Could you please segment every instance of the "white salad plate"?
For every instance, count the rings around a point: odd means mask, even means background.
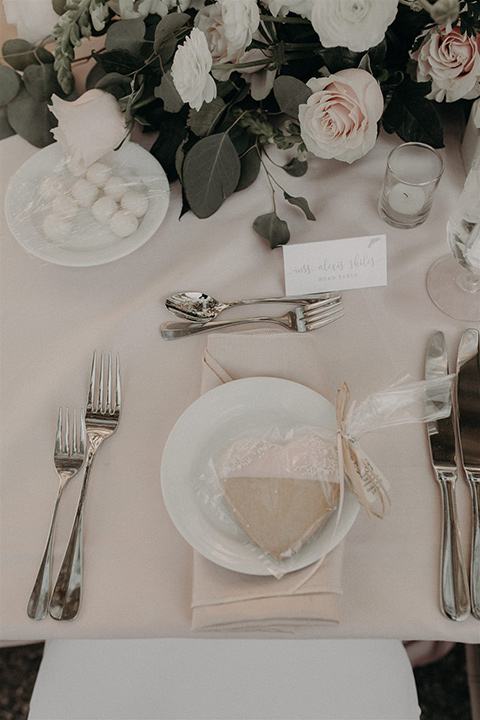
[[[335,510],[322,528],[292,557],[280,560],[269,557],[249,538],[236,522],[222,495],[222,491],[214,472],[209,471],[212,459],[239,436],[259,434],[269,428],[321,427],[336,432],[335,410],[332,404],[316,392],[300,384],[282,379],[266,377],[254,377],[229,382],[206,393],[189,406],[174,425],[166,442],[161,465],[162,492],[167,511],[178,531],[189,544],[202,555],[217,564],[234,571],[255,575],[283,574],[303,568],[317,561],[329,552],[343,539],[354,523],[360,506],[353,494],[346,485],[342,505]]]
[[[61,241],[52,241],[44,234],[43,225],[44,219],[51,211],[51,203],[42,198],[39,191],[42,180],[56,175],[70,186],[78,179],[69,172],[67,159],[60,145],[56,142],[40,150],[24,163],[10,180],[7,190],[5,204],[7,223],[14,237],[25,250],[43,260],[57,265],[83,267],[104,264],[121,258],[131,253],[151,238],[164,219],[169,203],[169,183],[163,168],[151,154],[139,145],[132,142],[125,142],[120,148],[105,155],[101,160],[111,166],[114,175],[121,177],[129,190],[135,190],[146,195],[149,201],[147,213],[139,220],[139,228],[125,239],[113,233],[108,226],[98,223],[92,214],[90,208],[81,208],[76,216],[71,219],[71,231],[66,239]]]

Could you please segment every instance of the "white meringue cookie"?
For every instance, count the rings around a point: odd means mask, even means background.
[[[118,210],[113,216],[110,221],[110,230],[120,237],[127,237],[133,234],[137,230],[139,223],[137,218],[131,213],[124,210]]]
[[[148,209],[148,199],[146,195],[137,191],[129,190],[121,197],[121,205],[124,210],[131,212],[138,218],[144,217]]]
[[[40,184],[39,191],[40,196],[46,201],[51,201],[58,196],[68,192],[68,187],[66,181],[58,175],[52,175],[44,178]]]
[[[120,201],[122,197],[128,189],[128,185],[121,177],[117,176],[111,176],[105,184],[104,189],[105,194],[112,196],[116,201]]]
[[[108,224],[111,219],[118,209],[118,206],[114,198],[108,195],[104,195],[96,200],[92,207],[92,214],[99,223],[103,225]]]
[[[87,207],[92,206],[99,194],[99,188],[87,179],[82,178],[75,182],[72,188],[72,193],[74,198],[81,207]]]
[[[99,161],[94,163],[87,169],[86,176],[87,179],[99,187],[104,187],[106,183],[111,176],[113,171],[111,167],[107,164]]]
[[[43,222],[43,229],[46,236],[49,240],[56,242],[60,242],[65,240],[71,232],[71,224],[67,219],[62,219],[58,214],[53,213],[46,216]]]
[[[59,195],[53,200],[52,205],[52,209],[53,213],[58,215],[61,219],[70,219],[74,217],[78,213],[79,209],[78,204],[74,198],[69,195]]]

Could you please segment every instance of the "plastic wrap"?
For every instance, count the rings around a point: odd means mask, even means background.
[[[206,494],[207,501],[214,504],[224,523],[229,519],[244,531],[247,543],[252,540],[257,548],[257,555],[273,574],[278,575],[281,562],[298,552],[325,523],[340,503],[341,487],[335,433],[328,429],[303,426],[288,428],[275,426],[235,439],[209,460],[207,470],[199,479],[199,491]]]
[[[197,492],[220,520],[223,528],[239,537],[243,535],[245,543],[270,572],[278,578],[282,576],[282,564],[315,539],[329,518],[329,547],[333,546],[343,504],[344,484],[352,491],[369,516],[384,517],[390,505],[388,481],[362,449],[358,439],[363,435],[385,427],[406,423],[433,421],[450,414],[452,406],[452,383],[454,374],[423,382],[397,384],[370,396],[358,408],[351,398],[345,383],[337,395],[337,432],[329,428],[297,425],[293,427],[269,426],[230,440],[227,446],[218,449],[217,454],[209,459],[205,471],[198,477]]]
[[[135,143],[126,142],[117,150],[109,152],[99,160],[86,167],[79,166],[71,160],[58,143],[48,146],[28,160],[13,178],[7,196],[7,218],[10,229],[18,241],[33,254],[50,261],[68,265],[95,264],[115,259],[138,247],[150,237],[163,220],[169,201],[169,186],[164,171],[152,155]]]
[[[383,517],[387,511],[390,504],[388,481],[362,449],[359,440],[365,433],[400,424],[431,422],[450,415],[452,408],[452,386],[455,375],[451,374],[419,382],[407,382],[396,384],[371,395],[357,407],[355,402],[351,402],[348,387],[345,382],[337,394],[338,455],[341,471],[351,489],[369,516]]]

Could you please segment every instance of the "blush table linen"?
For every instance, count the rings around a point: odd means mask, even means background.
[[[179,185],[173,185],[169,210],[161,227],[145,245],[117,262],[88,268],[63,267],[46,263],[26,253],[10,233],[3,218],[0,224],[1,360],[0,547],[0,638],[5,641],[32,641],[51,638],[163,638],[202,637],[204,630],[192,630],[192,595],[194,552],[177,532],[164,507],[160,483],[161,453],[174,423],[202,391],[202,361],[207,343],[206,335],[168,342],[161,339],[159,325],[172,317],[164,307],[165,297],[181,290],[201,290],[223,300],[284,294],[282,249],[272,250],[250,227],[255,216],[271,210],[270,186],[262,175],[253,186],[229,198],[214,217],[201,221],[189,213],[180,218],[181,201]],[[460,153],[461,122],[450,122],[442,155],[447,166],[427,223],[413,230],[398,230],[383,223],[375,209],[388,153],[400,140],[382,133],[372,152],[351,166],[335,161],[311,160],[308,175],[297,179],[279,176],[290,194],[306,196],[318,221],[309,223],[293,206],[282,213],[291,226],[292,244],[386,233],[388,252],[388,286],[344,292],[345,317],[309,335],[318,359],[296,380],[319,390],[320,371],[328,378],[327,399],[332,400],[344,380],[357,401],[403,376],[421,381],[426,344],[435,330],[445,331],[452,368],[460,335],[471,323],[459,322],[438,311],[427,296],[426,275],[434,260],[448,253],[445,229],[448,215],[463,186],[465,174]],[[384,520],[369,520],[362,511],[344,542],[338,624],[315,623],[292,631],[292,637],[325,638],[383,638],[480,642],[480,623],[471,617],[459,624],[444,618],[439,607],[439,574],[441,511],[439,490],[430,467],[425,427],[414,423],[366,435],[361,444],[390,481],[391,510]],[[32,621],[25,610],[43,550],[57,487],[52,457],[58,407],[80,407],[85,405],[92,352],[119,351],[122,369],[123,414],[115,437],[100,449],[91,476],[85,511],[85,591],[81,611],[75,622]],[[16,135],[0,142],[1,210],[9,178],[37,150]],[[63,495],[56,538],[54,574],[58,571],[75,510],[81,482],[73,480]],[[467,562],[471,530],[469,489],[462,476],[457,485],[458,512]],[[228,367],[231,376],[241,376],[243,357]],[[239,308],[229,311],[233,318],[245,312]],[[225,629],[215,637],[230,637]]]

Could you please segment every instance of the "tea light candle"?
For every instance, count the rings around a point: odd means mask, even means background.
[[[424,190],[420,187],[407,185],[402,183],[396,183],[391,189],[388,195],[388,203],[393,210],[404,215],[415,215],[424,207],[426,198]]]

